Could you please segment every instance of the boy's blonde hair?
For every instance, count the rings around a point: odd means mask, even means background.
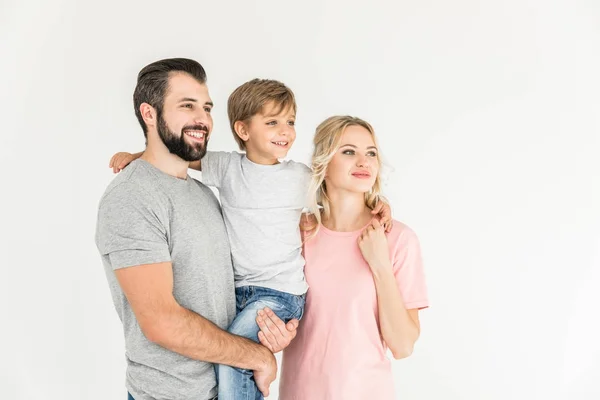
[[[326,219],[330,214],[330,207],[325,180],[326,171],[330,162],[341,146],[341,139],[344,132],[349,126],[360,126],[366,129],[370,133],[377,148],[378,147],[374,130],[370,124],[362,119],[350,116],[334,116],[325,120],[317,127],[314,139],[314,150],[312,158],[312,167],[313,173],[308,193],[309,197],[308,202],[310,210],[315,216],[318,223],[316,227],[307,227],[307,230],[314,230],[310,236],[313,237],[317,232],[322,221],[321,210]],[[365,203],[369,208],[373,209],[381,197],[381,179],[380,175],[381,165],[381,159],[377,151],[377,162],[379,167],[375,182],[370,192],[365,193]]]
[[[289,88],[279,81],[264,79],[254,79],[240,86],[229,96],[228,103],[228,114],[231,130],[240,150],[245,150],[246,146],[244,141],[237,134],[234,126],[237,121],[248,123],[253,116],[263,111],[264,106],[272,101],[277,109],[276,114],[278,114],[285,110],[292,109],[295,114],[296,110],[296,103],[294,94]]]

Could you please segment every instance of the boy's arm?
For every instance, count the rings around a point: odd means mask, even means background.
[[[194,161],[189,163],[189,168],[192,169],[199,171],[201,171],[201,160],[197,160],[199,161]]]
[[[114,173],[118,173],[122,170],[133,161],[137,159],[143,155],[143,151],[137,153],[119,152],[114,155],[111,159],[109,163],[109,168],[112,168]],[[189,163],[189,168],[196,170],[201,171],[201,160],[196,161]]]

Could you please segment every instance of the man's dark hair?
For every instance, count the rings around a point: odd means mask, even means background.
[[[152,63],[143,68],[138,74],[137,83],[133,96],[135,112],[137,118],[142,128],[146,139],[148,129],[139,109],[142,103],[147,103],[156,109],[158,115],[162,115],[162,111],[164,103],[164,99],[168,89],[169,78],[172,73],[186,73],[196,79],[199,83],[204,84],[206,81],[206,73],[202,65],[193,60],[184,58],[173,58],[157,61]]]

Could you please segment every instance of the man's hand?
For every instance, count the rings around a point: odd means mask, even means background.
[[[299,322],[298,320],[294,319],[285,324],[271,309],[265,308],[264,310],[260,310],[256,319],[257,324],[261,330],[258,333],[258,337],[261,344],[262,344],[274,353],[281,351],[288,346],[295,337],[297,333],[297,329]]]
[[[393,224],[391,209],[388,203],[384,200],[380,198],[380,199],[371,213],[374,215],[380,215],[380,221],[379,221],[384,228],[385,232],[387,233],[391,232]]]
[[[267,358],[268,360],[267,364],[263,367],[259,369],[253,371],[254,379],[258,389],[260,390],[264,397],[269,396],[270,388],[270,384],[275,380],[277,372],[277,364],[275,359],[273,355],[269,354]]]

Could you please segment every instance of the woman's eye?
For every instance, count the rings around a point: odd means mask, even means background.
[[[356,153],[352,150],[345,150],[344,149],[343,154],[348,155],[353,155]]]
[[[268,124],[266,125],[270,125],[273,126],[277,124],[277,122],[275,121],[270,121],[266,123]]]
[[[295,126],[295,121],[290,121],[287,123],[291,126]]]
[[[375,152],[370,152],[366,154],[369,156],[372,157],[377,157],[377,153]]]

